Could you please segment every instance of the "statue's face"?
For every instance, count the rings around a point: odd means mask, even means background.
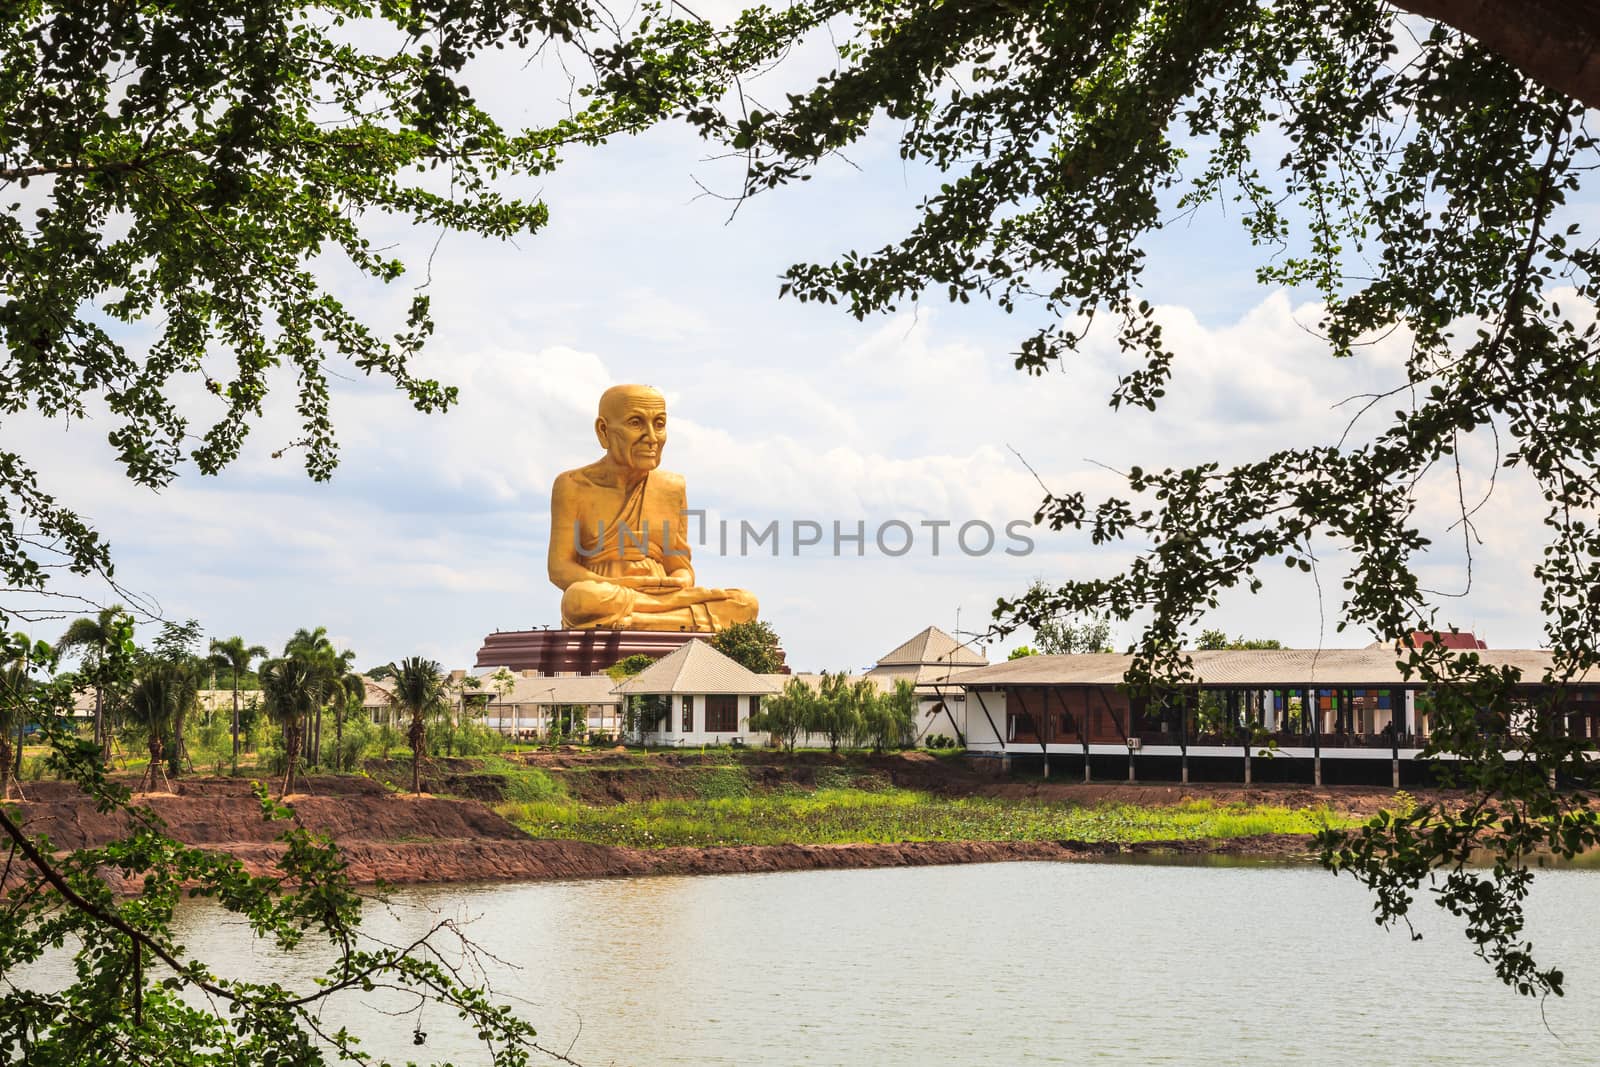
[[[666,404],[660,393],[645,386],[610,390],[603,397],[595,427],[598,436],[613,462],[630,469],[648,471],[658,468],[666,441]]]

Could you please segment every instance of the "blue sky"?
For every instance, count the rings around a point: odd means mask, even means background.
[[[1335,363],[1307,330],[1317,315],[1305,296],[1258,287],[1250,247],[1217,211],[1153,239],[1147,288],[1181,354],[1169,402],[1158,413],[1111,412],[1106,401],[1124,360],[1107,337],[1095,338],[1075,365],[1032,379],[1012,369],[1010,354],[1038,320],[936,301],[859,323],[840,310],[777,299],[779,276],[790,262],[876,246],[903,231],[927,176],[905,169],[887,132],[810,182],[747,202],[730,222],[728,204],[701,196],[693,177],[722,190],[737,184],[736,165],[706,160],[704,144],[676,128],[574,154],[558,172],[532,183],[552,209],[548,230],[510,245],[447,235],[433,258],[431,291],[439,326],[423,366],[461,389],[462,405],[444,417],[419,417],[399,394],[353,376],[335,382],[334,417],[343,445],[341,469],[329,485],[310,484],[293,459],[269,456],[294,436],[291,394],[281,390],[238,465],[216,479],[187,474],[159,494],[129,486],[111,464],[102,425],[10,423],[4,435],[111,538],[121,583],[156,598],[165,614],[277,648],[295,627],[324,625],[366,665],[416,653],[466,667],[486,631],[558,624],[558,593],[543,574],[549,487],[554,474],[597,456],[591,425],[599,392],[613,382],[648,381],[668,395],[671,424],[664,465],[687,475],[691,503],[734,521],[788,520],[1005,522],[1030,517],[1041,493],[1016,451],[1055,489],[1111,493],[1117,481],[1102,469],[1244,460],[1278,446],[1331,443],[1345,424],[1340,398],[1403,380],[1401,338]],[[754,590],[798,669],[861,668],[927,624],[981,631],[998,596],[1019,593],[1030,581],[1110,572],[1128,556],[1040,530],[1032,556],[764,556],[694,559],[703,584]],[[1482,517],[1471,596],[1449,602],[1445,621],[1476,629],[1496,648],[1539,644],[1538,591],[1529,573],[1538,551],[1538,497],[1512,473]],[[1334,633],[1341,562],[1330,549],[1321,572],[1322,602],[1313,579],[1272,567],[1262,596],[1229,595],[1208,624],[1297,645],[1363,645],[1368,635]],[[388,289],[329,271],[330,283],[373,322],[397,327],[436,235],[377,223],[379,237],[398,242],[417,270]],[[509,120],[520,118],[548,79],[485,71],[481,91]],[[1441,540],[1424,573],[1438,588],[1459,588],[1465,579],[1460,540]],[[1453,478],[1422,485],[1423,518],[1442,536],[1456,493]],[[1470,445],[1469,494],[1493,457]],[[197,390],[191,411],[212,402]]]

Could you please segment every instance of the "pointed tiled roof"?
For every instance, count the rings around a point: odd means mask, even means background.
[[[959,643],[954,638],[935,626],[929,626],[878,660],[878,667],[906,665],[978,666],[987,664],[987,660],[982,654]]]
[[[769,694],[779,692],[780,686],[755,673],[713,648],[705,640],[691,640],[643,671],[615,687],[614,692],[621,694]]]

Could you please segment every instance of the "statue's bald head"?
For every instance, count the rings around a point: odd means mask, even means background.
[[[609,387],[600,397],[595,428],[598,439],[612,460],[618,464],[636,471],[651,471],[659,465],[666,438],[666,406],[664,396],[653,387],[636,384],[626,384]]]
[[[606,389],[601,395],[598,406],[597,414],[600,419],[615,419],[621,411],[636,401],[665,409],[665,400],[661,393],[652,386],[637,384],[619,384]]]

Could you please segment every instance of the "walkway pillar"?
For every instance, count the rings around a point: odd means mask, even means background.
[[[1318,701],[1316,687],[1308,686],[1305,691],[1305,707],[1309,710],[1313,747],[1314,785],[1318,787],[1322,786],[1322,771],[1320,747],[1320,707]]]
[[[1189,784],[1189,768],[1187,744],[1188,737],[1187,732],[1189,717],[1189,702],[1187,694],[1181,694],[1179,706],[1180,727],[1181,771],[1181,782],[1185,785]]]

